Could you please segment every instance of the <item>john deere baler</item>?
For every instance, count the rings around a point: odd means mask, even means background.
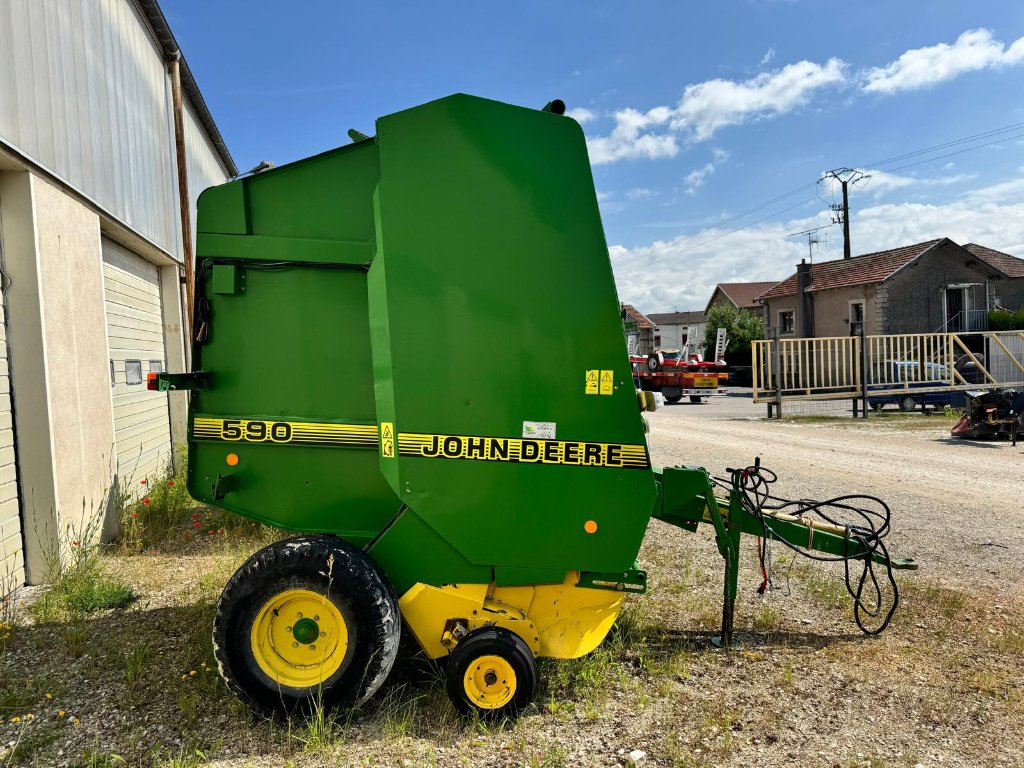
[[[300,534],[256,553],[230,580],[220,600],[213,636],[220,669],[231,688],[259,709],[289,710],[317,698],[329,704],[358,704],[373,694],[392,668],[403,623],[429,658],[447,657],[448,690],[457,707],[493,716],[515,713],[530,701],[536,684],[536,657],[572,658],[588,653],[602,641],[617,617],[625,594],[647,588],[636,558],[651,515],[693,530],[703,521],[714,525],[726,566],[727,622],[736,586],[736,541],[741,531],[787,538],[797,546],[891,564],[883,550],[822,522],[815,531],[804,518],[744,507],[743,476],[735,476],[728,507],[719,510],[708,474],[701,469],[652,469],[626,344],[583,133],[558,102],[539,111],[457,95],[378,119],[375,134],[338,149],[209,189],[199,199],[192,373],[159,375],[159,388],[190,390],[189,488],[194,498]]]

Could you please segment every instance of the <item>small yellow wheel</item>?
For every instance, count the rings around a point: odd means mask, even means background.
[[[537,669],[536,662],[528,646],[518,635],[504,628],[491,627],[474,631],[460,641],[450,656],[447,671],[447,691],[453,704],[463,713],[477,712],[480,717],[493,721],[515,716],[530,703],[535,693],[537,682]]]
[[[325,595],[305,589],[288,589],[270,597],[256,613],[250,635],[254,660],[265,674],[280,685],[292,688],[305,688],[322,684],[337,672],[345,660],[349,644],[347,626],[341,611],[336,604]]]
[[[464,694],[479,708],[488,710],[499,709],[511,701],[516,691],[517,681],[515,670],[510,662],[500,656],[494,655],[478,656],[468,667],[463,677]]]

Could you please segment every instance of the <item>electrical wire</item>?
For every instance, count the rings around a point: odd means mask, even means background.
[[[773,494],[769,488],[778,480],[776,473],[761,465],[759,457],[752,466],[737,470],[728,470],[734,479],[712,478],[716,485],[729,491],[738,490],[742,507],[761,522],[764,545],[758,549],[764,589],[770,588],[770,540],[778,540],[798,555],[819,562],[843,562],[845,587],[854,601],[854,618],[859,628],[867,635],[879,635],[889,624],[899,603],[899,594],[887,548],[883,540],[890,530],[891,512],[885,502],[875,496],[859,494],[844,495],[824,500],[791,500]],[[844,529],[848,549],[851,542],[857,545],[853,554],[836,555],[820,554],[794,544],[776,533],[772,526],[772,513],[782,512],[802,518],[814,514],[826,522]],[[876,570],[875,556],[880,556],[884,564],[884,578],[891,586],[892,598],[888,610],[883,613],[886,603],[882,583]],[[863,564],[859,577],[855,576],[850,564],[860,560]],[[881,618],[879,626],[869,627],[865,620]],[[813,536],[813,523],[809,523],[809,535]]]

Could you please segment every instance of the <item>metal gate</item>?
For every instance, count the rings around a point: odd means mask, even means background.
[[[1024,331],[911,334],[757,340],[752,344],[753,398],[758,404],[800,400],[853,399],[909,393],[915,394],[1005,386],[1024,386]]]

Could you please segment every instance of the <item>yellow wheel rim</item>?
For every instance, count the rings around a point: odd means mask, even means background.
[[[475,658],[466,671],[464,677],[464,690],[470,701],[479,708],[491,710],[501,708],[512,700],[517,686],[516,675],[512,665],[502,657],[495,655],[486,655]]]
[[[265,674],[280,685],[293,688],[306,688],[315,686],[327,680],[337,672],[346,658],[349,642],[347,626],[339,608],[325,596],[309,590],[295,589],[281,592],[271,597],[257,612],[251,631],[251,647],[256,663]]]

